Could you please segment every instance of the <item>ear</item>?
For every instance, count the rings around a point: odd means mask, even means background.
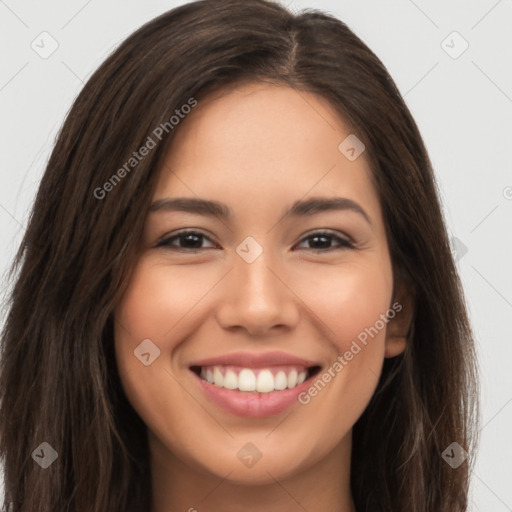
[[[389,321],[386,329],[385,350],[384,357],[389,358],[402,354],[405,349],[407,341],[407,336],[412,322],[414,307],[414,299],[412,291],[402,281],[396,288],[391,306],[388,313]]]

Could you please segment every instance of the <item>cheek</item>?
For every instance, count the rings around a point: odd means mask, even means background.
[[[172,364],[178,364],[173,357],[182,342],[186,342],[191,330],[198,324],[188,322],[200,309],[199,304],[223,275],[203,267],[197,266],[194,272],[187,272],[178,266],[171,268],[162,259],[153,257],[141,257],[130,278],[129,286],[114,313],[114,338],[116,359],[120,376],[126,393],[132,403],[141,416],[148,419],[155,415],[155,410],[161,410],[162,404],[155,406],[162,394],[162,389],[170,390],[173,383],[168,372]],[[154,362],[146,367],[136,356],[136,352],[145,353],[148,345],[146,340],[152,340],[149,345],[150,357]],[[144,352],[138,349],[144,341]],[[180,395],[175,400],[186,399]],[[167,399],[172,400],[169,394]]]
[[[114,313],[114,336],[116,359],[123,386],[132,404],[143,417],[154,414],[151,410],[154,398],[160,395],[161,388],[168,378],[162,371],[175,347],[173,340],[178,339],[173,334],[180,329],[180,320],[185,316],[198,292],[190,284],[186,286],[178,272],[170,273],[146,258],[140,259],[131,276],[129,286]],[[142,360],[135,356],[149,353],[147,367]]]
[[[352,340],[364,339],[364,334],[376,324],[380,336],[374,335],[375,339],[383,340],[385,333],[385,327],[381,318],[389,309],[392,296],[392,274],[389,264],[372,265],[362,264],[350,264],[343,267],[330,269],[326,272],[317,274],[313,283],[309,283],[310,288],[315,290],[314,294],[309,294],[310,300],[308,305],[322,322],[326,335],[336,347],[339,353],[349,350]],[[305,287],[302,292],[306,296],[307,291]]]
[[[145,423],[156,433],[169,422],[168,412],[182,408],[186,403],[187,397],[180,386],[176,386],[169,372],[173,354],[182,339],[186,339],[186,318],[215,281],[211,276],[182,272],[179,267],[172,269],[156,258],[142,257],[134,269],[127,289],[114,313],[114,338],[116,358],[120,376],[127,397]],[[146,366],[136,355],[149,352],[150,363]],[[180,419],[179,415],[172,419],[177,425]],[[144,352],[138,348],[144,343]],[[166,433],[159,432],[164,438]]]
[[[314,285],[315,292],[311,302],[313,311],[321,321],[326,339],[335,353],[315,381],[316,385],[309,388],[301,403],[310,405],[309,410],[320,417],[329,418],[342,430],[348,430],[363,412],[376,388],[384,360],[386,325],[384,319],[392,298],[392,276],[391,267],[385,263],[377,265],[361,264],[347,265],[317,276]]]
[[[392,296],[392,271],[386,260],[373,264],[367,260],[319,270],[308,284],[297,281],[294,289],[307,305],[311,312],[309,319],[316,318],[316,325],[324,336],[325,353],[331,356],[324,369],[313,379],[309,388],[298,397],[300,405],[296,414],[290,417],[282,427],[283,439],[294,437],[294,446],[301,446],[308,451],[311,460],[317,460],[331,451],[349,433],[368,405],[378,383],[384,357],[386,324],[380,319],[388,310]]]
[[[217,277],[212,276],[212,272],[203,271],[199,265],[193,272],[181,270],[179,266],[172,269],[161,262],[154,259],[144,258],[140,261],[130,279],[130,284],[115,313],[116,322],[119,334],[115,339],[119,341],[120,349],[127,350],[126,345],[136,343],[132,350],[145,338],[154,339],[164,351],[172,349],[172,340],[177,338],[176,334],[181,330],[183,320],[215,284]]]

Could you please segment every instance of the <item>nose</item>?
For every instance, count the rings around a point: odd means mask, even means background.
[[[253,263],[248,263],[236,255],[233,268],[224,281],[221,300],[217,309],[217,320],[224,329],[231,330],[245,330],[252,336],[263,336],[276,329],[293,329],[300,319],[299,301],[288,283],[282,266],[270,261],[265,251],[260,255]]]

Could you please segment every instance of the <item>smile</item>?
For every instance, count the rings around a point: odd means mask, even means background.
[[[298,395],[310,385],[310,379],[320,372],[322,366],[316,362],[292,356],[282,352],[254,353],[241,352],[194,362],[189,367],[201,391],[209,402],[232,414],[249,417],[266,417],[282,412],[296,403]]]
[[[216,386],[231,390],[236,390],[246,392],[250,392],[269,393],[275,391],[281,391],[287,389],[292,389],[301,384],[307,379],[310,370],[301,366],[293,367],[287,367],[283,366],[258,369],[232,366],[226,366],[216,365],[214,366],[204,366],[200,368],[199,376],[204,380]]]

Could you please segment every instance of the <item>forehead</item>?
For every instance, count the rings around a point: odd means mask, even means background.
[[[291,161],[306,156],[313,157],[316,163],[331,162],[338,156],[339,151],[338,146],[340,137],[351,132],[327,100],[317,95],[283,86],[255,83],[251,83],[215,92],[200,100],[198,105],[181,124],[171,147],[170,161],[175,163],[193,149],[195,158],[211,154],[230,162],[246,162],[266,160],[270,166],[277,160],[281,161],[286,157]],[[172,152],[172,146],[180,146],[180,151]],[[308,151],[314,146],[315,152]]]
[[[364,152],[354,160],[347,158],[344,141],[355,135],[327,100],[315,94],[286,87],[257,83],[217,91],[199,101],[195,109],[180,122],[165,160],[155,194],[155,199],[178,195],[222,198],[226,202],[247,204],[290,203],[306,195],[342,196],[365,202],[367,208],[377,214],[380,208],[377,194],[370,177],[371,173]]]

